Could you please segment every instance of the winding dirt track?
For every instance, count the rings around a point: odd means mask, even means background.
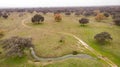
[[[81,44],[82,45],[91,52],[95,55],[100,59],[104,61],[110,65],[112,67],[118,67],[116,64],[106,57],[101,54],[91,47],[86,43],[79,38],[75,35],[69,33],[63,32],[58,32],[56,33],[64,34],[68,36],[70,36],[76,39],[77,41],[78,39],[78,43],[80,43],[76,46],[81,47],[78,45]],[[33,28],[25,24],[25,21],[31,18],[31,16],[29,16],[29,17],[23,20],[22,23],[22,24],[24,27],[33,29]],[[34,28],[37,30],[39,30],[39,28]],[[55,33],[57,32],[52,32],[54,33]],[[49,31],[51,32],[53,31]]]

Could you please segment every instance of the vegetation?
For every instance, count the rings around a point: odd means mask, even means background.
[[[14,11],[19,11],[24,13],[26,14],[21,17],[16,16],[20,14],[19,12],[11,12],[11,14],[8,19],[6,19],[0,18],[0,28],[6,30],[5,34],[3,38],[0,39],[3,40],[12,36],[17,35],[21,37],[27,37],[31,36],[34,40],[33,42],[36,54],[40,57],[55,57],[64,56],[64,55],[73,53],[73,51],[75,51],[79,53],[82,53],[87,54],[91,56],[96,59],[94,59],[74,58],[72,60],[68,59],[56,62],[53,62],[49,61],[44,63],[40,62],[34,62],[29,52],[30,51],[24,50],[25,55],[23,57],[19,58],[4,58],[4,53],[5,53],[9,50],[2,49],[2,44],[0,44],[0,53],[1,51],[0,58],[0,66],[3,67],[45,67],[89,67],[87,66],[96,67],[109,67],[105,62],[97,58],[92,53],[85,49],[85,47],[80,44],[79,45],[80,47],[78,48],[78,43],[76,39],[75,39],[71,36],[64,34],[60,34],[57,32],[61,32],[70,33],[75,35],[79,38],[80,38],[90,46],[98,52],[102,54],[102,55],[106,57],[119,66],[120,66],[120,53],[119,49],[120,45],[120,40],[119,36],[120,32],[119,26],[116,26],[112,24],[112,20],[113,22],[116,18],[111,19],[111,15],[113,16],[119,14],[118,12],[117,14],[118,9],[110,8],[108,8],[104,9],[100,9],[100,11],[105,12],[109,14],[109,18],[103,20],[107,22],[105,23],[96,23],[94,18],[96,17],[92,16],[86,17],[88,18],[90,22],[88,26],[84,27],[80,27],[78,22],[79,18],[85,17],[83,15],[76,17],[73,15],[66,17],[63,13],[59,14],[61,15],[63,20],[62,23],[54,23],[53,18],[53,13],[50,12],[55,12],[55,10],[53,9],[49,9],[45,11],[51,11],[46,14],[48,15],[44,15],[44,18],[46,18],[45,24],[41,26],[39,25],[34,25],[31,23],[31,19],[26,20],[23,22],[27,22],[23,25],[21,22],[28,17],[32,16],[36,14],[36,12],[30,13],[24,12],[24,10],[16,10]],[[102,32],[103,31],[109,32],[113,39],[110,43],[106,42],[107,41],[112,39],[106,39],[105,42],[106,45],[99,45],[100,43],[94,40],[94,34],[95,36],[98,32]],[[75,9],[77,10],[71,8],[71,12],[79,12],[82,14],[81,12],[85,11],[89,12],[93,11],[90,7],[89,8],[81,9]],[[60,10],[60,12],[67,12],[70,10],[68,9],[66,10]],[[42,10],[36,9],[35,10],[41,14]],[[26,25],[31,27],[29,28],[25,27],[24,25]],[[98,8],[94,8],[94,10],[100,8],[96,7]],[[13,20],[12,19],[12,18],[17,18]],[[31,9],[30,11],[35,11]],[[65,37],[60,37],[63,36]]]
[[[103,13],[98,13],[95,17],[96,22],[97,21],[100,21],[105,19],[105,17]]]
[[[8,15],[6,13],[1,16],[6,19],[8,18]]]
[[[86,16],[92,16],[93,14],[93,12],[91,11],[86,11],[88,12],[84,12],[84,16],[88,17]]]
[[[79,53],[77,51],[72,51],[74,52],[71,54],[76,55]]]
[[[100,33],[95,35],[94,38],[95,39],[99,42],[102,43],[109,40],[113,40],[112,39],[111,35],[107,32],[102,32]]]
[[[82,13],[79,12],[75,12],[75,15],[78,16]]]
[[[61,15],[58,13],[57,12],[54,16],[56,22],[60,22],[62,19]]]
[[[3,48],[5,51],[7,56],[17,56],[22,57],[24,54],[24,50],[27,48],[29,48],[33,46],[32,43],[32,42],[31,38],[24,38],[16,36],[15,36],[13,37],[12,37],[8,39],[6,39],[2,41],[3,47]]]
[[[4,35],[4,31],[2,30],[0,30],[0,37],[1,39]]]
[[[44,21],[44,17],[38,14],[37,14],[33,16],[31,20],[33,23],[38,24],[43,22]]]
[[[65,15],[69,15],[68,16],[72,14],[70,12],[66,12]]]
[[[105,18],[106,17],[109,17],[109,14],[108,13],[104,13]]]
[[[82,17],[79,21],[79,23],[83,25],[89,23],[89,19],[83,18]]]
[[[116,25],[120,26],[120,18],[115,18],[117,19],[113,19],[115,20],[113,21]]]

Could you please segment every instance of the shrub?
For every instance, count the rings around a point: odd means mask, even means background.
[[[79,53],[77,51],[73,51],[72,53],[73,55],[77,55]]]
[[[99,42],[103,43],[104,42],[109,40],[113,40],[112,39],[111,35],[107,32],[102,32],[100,33],[95,35],[94,38],[96,40]]]
[[[61,15],[58,13],[53,15],[55,16],[54,17],[56,22],[60,22],[62,19]]]
[[[1,44],[3,45],[3,49],[4,49],[7,56],[17,56],[22,57],[24,54],[24,50],[27,48],[33,47],[32,40],[31,38],[24,38],[16,36],[9,38],[2,41]]]
[[[84,25],[85,24],[89,23],[89,19],[83,18],[82,17],[79,21],[79,23]]]
[[[1,55],[3,53],[1,52],[0,52]]]
[[[64,43],[65,41],[65,37],[61,37],[59,41],[60,43]]]
[[[32,22],[36,24],[37,23],[38,24],[44,21],[44,17],[38,14],[37,14],[33,16],[31,20]]]
[[[119,26],[120,26],[120,18],[116,18],[115,20],[114,18],[114,23]]]

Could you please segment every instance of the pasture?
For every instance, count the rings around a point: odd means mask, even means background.
[[[25,50],[25,56],[21,58],[5,58],[4,51],[3,52],[1,45],[0,48],[0,52],[2,52],[2,54],[0,54],[0,67],[89,67],[87,66],[96,67],[109,67],[109,65],[104,61],[100,59],[82,45],[80,43],[78,47],[78,41],[74,38],[71,36],[61,33],[60,32],[68,33],[73,34],[80,38],[81,39],[98,52],[109,59],[113,62],[119,66],[120,66],[120,49],[119,51],[120,44],[120,40],[119,36],[120,32],[120,27],[113,24],[113,20],[111,17],[111,16],[100,22],[95,21],[94,16],[85,17],[87,18],[91,21],[83,27],[79,22],[79,19],[86,16],[79,15],[81,16],[75,16],[73,12],[70,16],[67,16],[63,14],[65,13],[60,14],[62,15],[62,21],[60,22],[56,22],[54,19],[54,14],[52,13],[48,13],[45,15],[41,13],[40,13],[43,17],[44,15],[45,21],[41,24],[33,24],[31,21],[31,17],[38,13],[35,12],[33,13],[24,12],[24,15],[21,17],[19,17],[20,12],[13,12],[9,17],[8,19],[0,18],[0,29],[4,30],[5,32],[5,36],[0,40],[4,39],[9,38],[12,36],[30,37],[32,38],[36,54],[40,57],[49,58],[56,57],[60,57],[68,54],[72,54],[73,51],[77,51],[80,54],[87,54],[93,57],[95,59],[79,58],[75,58],[67,59],[59,61],[38,62],[34,62],[34,60],[30,54],[29,50]],[[97,42],[96,41],[94,38],[95,35],[101,32],[109,32],[111,35],[113,39],[113,40],[104,44],[101,44]],[[65,41],[64,42],[60,42],[61,39]]]

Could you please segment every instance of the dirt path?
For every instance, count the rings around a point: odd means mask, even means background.
[[[56,32],[58,33],[65,34],[65,35],[73,37],[77,40],[78,40],[78,43],[80,43],[76,46],[80,47],[79,44],[83,45],[83,46],[95,55],[100,59],[104,61],[110,65],[112,67],[118,67],[116,64],[106,57],[101,54],[91,47],[86,43],[79,38],[75,35],[69,33],[61,32]],[[30,15],[29,17],[23,20],[22,23],[22,24],[24,27],[33,29],[33,28],[25,24],[25,21],[31,18]],[[39,30],[39,28],[34,28],[37,30]],[[52,32],[51,30],[50,32]],[[54,33],[56,33],[55,31]]]
[[[83,54],[78,54],[76,55],[70,54],[59,57],[51,58],[46,58],[38,57],[35,52],[33,48],[32,47],[30,48],[31,54],[34,58],[35,59],[38,61],[44,62],[47,61],[57,61],[71,58],[83,58],[92,59],[96,59],[90,56],[91,55]]]

